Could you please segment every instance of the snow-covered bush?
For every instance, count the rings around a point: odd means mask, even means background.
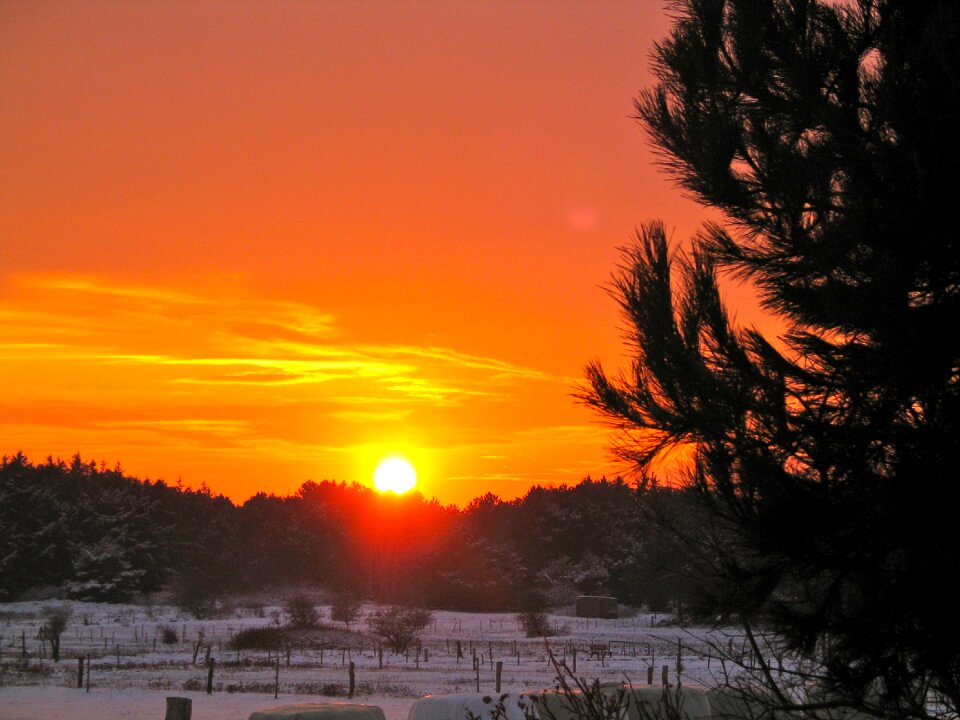
[[[398,606],[389,606],[377,610],[368,616],[368,623],[371,631],[382,638],[394,653],[403,653],[418,639],[422,631],[432,620],[432,615],[428,610]]]
[[[518,622],[523,629],[527,637],[547,637],[555,634],[553,629],[550,624],[548,616],[545,612],[538,610],[529,610],[517,614],[516,618]]]
[[[72,614],[71,607],[66,604],[58,606],[51,607],[44,610],[44,622],[40,630],[41,636],[43,640],[50,643],[52,657],[54,662],[59,662],[60,654],[60,639],[63,632],[66,628]]]
[[[284,609],[288,619],[288,623],[291,627],[298,628],[312,628],[318,625],[322,617],[321,613],[310,598],[303,594],[295,594],[288,599]]]
[[[331,607],[331,619],[344,623],[348,626],[359,617],[362,606],[362,601],[357,595],[348,590],[342,590],[335,595]]]

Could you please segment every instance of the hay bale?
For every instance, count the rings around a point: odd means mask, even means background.
[[[469,693],[434,696],[430,695],[416,700],[411,707],[408,716],[408,720],[466,720],[471,716],[484,720],[525,720],[530,716],[537,716],[536,708],[530,697],[523,694],[508,693],[498,694]]]
[[[281,706],[252,713],[249,720],[386,720],[383,711],[379,706],[345,703],[307,703]]]
[[[581,690],[575,688],[569,692],[550,689],[531,696],[541,720],[583,720],[586,713],[584,711],[587,700]],[[613,719],[613,711],[615,707],[619,710],[618,720],[628,720],[628,700],[626,696],[627,689],[620,683],[608,683],[600,686],[599,691],[604,697],[603,702],[605,707],[610,710],[609,717]],[[596,696],[592,698],[596,702]]]
[[[616,619],[618,616],[618,602],[616,598],[605,596],[579,596],[576,601],[576,616],[584,618]]]
[[[685,720],[709,720],[711,716],[711,707],[706,692],[699,688],[682,686],[668,688],[664,687],[645,686],[633,688],[628,694],[628,720],[668,720],[674,718]]]
[[[707,695],[712,715],[715,720],[769,720],[775,717],[779,718],[782,714],[773,712],[774,699],[766,692],[759,689],[745,689],[737,687],[721,686],[708,691]]]

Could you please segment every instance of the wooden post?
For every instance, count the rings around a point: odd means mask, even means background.
[[[192,712],[192,700],[188,698],[176,697],[166,697],[166,709],[165,720],[191,720]]]
[[[681,675],[683,667],[682,662],[682,642],[678,637],[677,644],[677,649],[676,668],[677,680],[678,688],[681,684]]]
[[[86,660],[86,692],[89,693],[92,670],[91,658],[88,652]]]
[[[476,661],[476,658],[474,658],[474,661],[476,673],[476,692],[479,693],[480,691],[480,669],[479,665]]]
[[[381,644],[378,648],[378,659],[379,669],[383,669],[383,648]]]
[[[206,689],[207,695],[212,694],[214,669],[215,665],[215,660],[211,658],[208,662],[207,684]]]
[[[653,681],[654,669],[651,664],[647,669],[647,685],[652,685]]]
[[[501,684],[503,664],[502,661],[496,661],[495,687],[495,692],[499,694],[501,691]]]
[[[84,669],[84,657],[82,656],[78,658],[77,689],[83,689]]]
[[[669,687],[669,665],[662,665],[662,685],[665,687]]]
[[[577,649],[574,647],[571,652],[572,658],[572,672],[575,673],[577,672]]]
[[[349,664],[349,679],[348,698],[353,698],[355,693],[355,664],[352,660]]]

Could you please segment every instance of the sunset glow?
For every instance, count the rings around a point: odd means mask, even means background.
[[[374,474],[374,486],[382,492],[393,492],[397,494],[402,494],[414,488],[416,484],[416,472],[413,466],[405,459],[401,457],[389,457],[380,462]]]
[[[370,483],[375,462],[393,448],[409,449],[423,495],[461,505],[488,491],[513,499],[535,484],[553,485],[622,471],[608,455],[609,431],[571,397],[589,360],[623,361],[616,306],[605,290],[622,246],[640,222],[665,216],[680,240],[704,217],[657,169],[643,133],[630,118],[636,92],[650,81],[647,56],[670,23],[659,2],[453,3],[233,2],[118,3],[94,0],[88,3],[3,3],[0,7],[0,367],[0,452],[35,457],[82,455],[136,475],[209,488],[241,501],[259,491],[288,494],[308,479]]]

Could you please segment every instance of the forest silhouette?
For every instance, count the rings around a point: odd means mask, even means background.
[[[330,481],[306,482],[290,497],[258,493],[240,505],[203,487],[195,490],[157,480],[141,480],[76,456],[69,462],[51,459],[36,465],[19,453],[0,462],[0,592],[3,600],[34,597],[58,597],[105,601],[141,600],[166,590],[175,602],[199,616],[220,613],[232,594],[302,586],[348,593],[374,600],[462,610],[518,610],[573,603],[577,594],[614,593],[622,602],[662,609],[694,601],[693,581],[684,575],[685,552],[641,512],[657,496],[659,506],[675,505],[671,491],[639,491],[621,479],[586,479],[573,486],[531,488],[523,497],[506,503],[488,492],[461,509],[423,498],[419,493],[380,493],[362,485]]]

